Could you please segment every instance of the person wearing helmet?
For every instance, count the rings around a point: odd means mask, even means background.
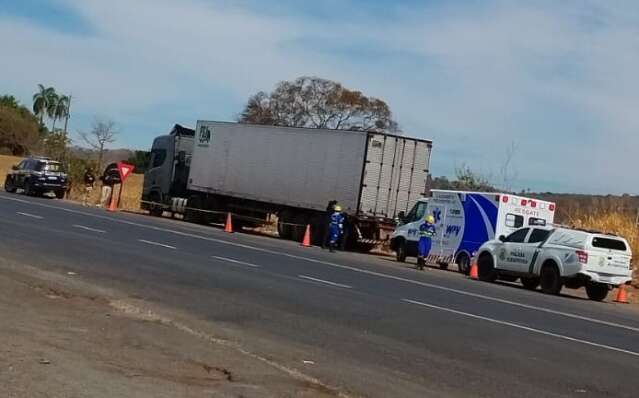
[[[344,224],[345,218],[340,205],[336,204],[334,207],[334,211],[331,217],[330,227],[329,229],[330,233],[329,248],[331,252],[334,252],[344,232]]]
[[[418,252],[418,259],[417,261],[419,269],[423,270],[425,263],[425,259],[428,255],[431,249],[432,243],[432,239],[436,233],[435,224],[435,220],[433,215],[426,215],[424,223],[420,224],[419,233],[420,237],[419,241]]]

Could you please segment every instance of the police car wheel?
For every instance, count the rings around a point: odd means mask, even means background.
[[[587,295],[590,300],[597,301],[601,301],[605,299],[608,294],[609,290],[609,286],[604,284],[598,283],[588,283],[586,286]]]
[[[552,263],[544,265],[541,270],[540,276],[541,288],[544,293],[556,295],[559,294],[563,286],[560,274],[558,269],[556,265]]]
[[[481,255],[478,262],[479,280],[487,282],[493,282],[497,279],[498,275],[495,269],[493,259],[491,255],[485,253],[485,254]]]

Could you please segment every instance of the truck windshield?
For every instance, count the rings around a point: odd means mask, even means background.
[[[617,239],[608,238],[600,237],[594,237],[592,241],[592,247],[607,249],[621,251],[626,251],[627,249],[625,242]]]

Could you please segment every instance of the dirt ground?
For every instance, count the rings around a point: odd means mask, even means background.
[[[169,318],[133,299],[83,283],[78,275],[61,275],[49,273],[0,259],[0,384],[3,397],[214,397],[332,397],[338,394],[314,379],[246,351],[230,342],[214,338],[203,329]]]

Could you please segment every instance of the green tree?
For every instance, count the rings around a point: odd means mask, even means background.
[[[43,140],[43,148],[45,155],[58,161],[65,162],[65,157],[68,147],[71,143],[71,141],[63,132],[59,131],[55,131],[48,134]]]
[[[40,124],[44,126],[44,116],[50,114],[51,107],[57,95],[53,87],[45,87],[41,84],[38,84],[38,90],[33,96],[33,111],[35,115],[39,117]]]
[[[68,115],[69,109],[69,104],[70,98],[65,95],[56,95],[51,98],[51,102],[48,109],[47,114],[53,119],[51,132],[55,132],[55,126],[56,120],[63,119]]]
[[[6,148],[12,155],[19,156],[24,156],[38,149],[40,142],[40,133],[39,124],[37,120],[30,112],[11,106],[0,105],[0,148]]]
[[[0,97],[0,106],[5,106],[16,109],[19,109],[21,105],[20,104],[13,95],[3,95],[1,96]]]
[[[243,111],[237,120],[242,123],[247,123],[297,127],[386,132],[400,132],[397,123],[393,120],[390,108],[383,100],[366,96],[362,92],[345,88],[340,83],[315,77],[301,77],[293,81],[284,81],[279,83],[271,94],[260,92],[250,97]]]

